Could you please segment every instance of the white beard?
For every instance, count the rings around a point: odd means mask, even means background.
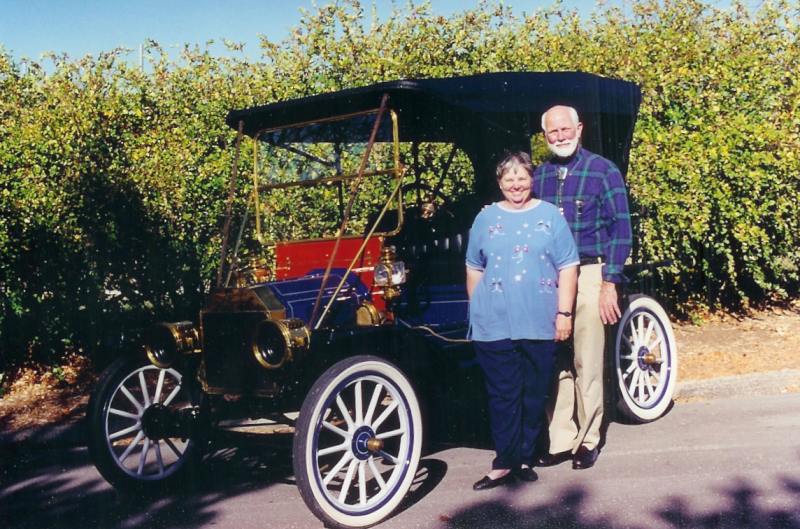
[[[549,150],[556,156],[562,158],[567,158],[573,155],[577,149],[579,142],[579,137],[576,136],[574,139],[570,140],[567,145],[557,146],[548,142],[547,143]]]

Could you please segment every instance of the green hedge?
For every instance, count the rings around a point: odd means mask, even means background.
[[[735,308],[797,295],[800,278],[800,176],[800,51],[797,1],[766,3],[754,13],[737,4],[724,12],[695,1],[634,2],[629,13],[604,7],[591,14],[564,11],[559,5],[527,15],[490,2],[447,18],[434,15],[429,5],[402,5],[383,23],[353,0],[307,12],[287,40],[277,43],[262,39],[260,61],[248,60],[236,43],[229,43],[230,57],[213,57],[207,50],[187,47],[179,58],[170,58],[154,43],[148,43],[148,61],[143,71],[125,62],[126,49],[76,60],[54,55],[48,69],[32,61],[16,61],[0,49],[0,352],[6,361],[53,358],[65,350],[82,349],[98,356],[106,355],[122,329],[160,317],[193,319],[216,270],[226,183],[231,171],[233,132],[222,123],[226,110],[397,78],[443,76],[505,70],[580,70],[638,82],[645,94],[634,139],[629,176],[632,198],[641,212],[638,257],[646,260],[673,259],[674,265],[660,272],[661,293],[685,310],[698,306]]]

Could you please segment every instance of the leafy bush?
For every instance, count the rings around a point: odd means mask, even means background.
[[[589,16],[553,7],[530,14],[517,14],[505,6],[486,3],[450,17],[435,16],[428,4],[404,4],[383,23],[366,14],[360,2],[352,0],[308,12],[285,42],[261,41],[261,61],[251,62],[230,42],[232,57],[214,57],[206,50],[187,47],[178,59],[170,59],[154,42],[149,43],[146,69],[131,68],[122,49],[77,60],[53,55],[49,74],[38,62],[16,62],[0,50],[0,356],[6,364],[28,357],[49,360],[68,350],[84,350],[101,359],[115,351],[121,331],[155,318],[193,319],[216,270],[226,187],[231,169],[234,134],[222,121],[227,110],[397,78],[444,76],[508,70],[581,70],[638,82],[645,96],[635,134],[628,179],[635,207],[641,211],[637,258],[674,260],[660,275],[663,294],[684,308],[696,305],[730,308],[797,295],[800,278],[800,214],[800,108],[798,6],[796,0],[767,3],[753,13],[736,3],[725,12],[693,0],[638,0],[628,12],[602,7]],[[246,150],[240,166],[245,173],[250,163]]]

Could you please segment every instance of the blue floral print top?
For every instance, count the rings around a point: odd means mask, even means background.
[[[531,207],[520,210],[507,209],[495,202],[477,215],[470,232],[466,260],[467,268],[484,272],[470,299],[470,337],[477,341],[494,341],[504,339],[523,339],[552,340],[555,336],[555,319],[558,308],[557,303],[558,271],[580,263],[575,242],[566,221],[555,206],[539,200]]]

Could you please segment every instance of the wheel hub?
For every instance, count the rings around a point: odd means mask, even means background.
[[[152,404],[145,409],[141,419],[142,429],[146,436],[154,440],[164,439],[167,426],[171,421],[169,410],[160,404]]]
[[[199,409],[193,407],[176,410],[169,408],[157,403],[153,403],[144,410],[141,419],[141,423],[144,434],[152,440],[157,440],[174,437],[187,438],[191,437],[194,430],[194,425],[199,421]]]
[[[655,362],[655,355],[652,354],[646,346],[641,346],[637,354],[638,367],[642,370],[648,370]]]
[[[365,460],[369,458],[371,454],[383,448],[383,441],[375,437],[375,432],[368,426],[362,426],[356,430],[352,438],[352,452],[355,457],[360,460]]]
[[[372,452],[376,452],[382,450],[384,446],[383,440],[374,437],[367,440],[367,449]]]

